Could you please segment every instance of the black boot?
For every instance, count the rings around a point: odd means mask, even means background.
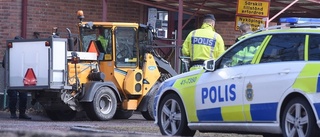
[[[19,119],[26,119],[28,120],[32,118],[28,116],[27,116],[25,112],[26,112],[27,104],[27,93],[25,92],[19,92]]]
[[[28,116],[24,113],[20,113],[22,114],[19,114],[19,119],[25,119],[30,120],[32,118]]]
[[[17,119],[18,118],[16,114],[17,113],[11,112],[10,118],[13,119]]]
[[[17,92],[13,90],[8,90],[9,100],[9,105],[10,115],[11,113],[10,118],[14,119],[18,118],[16,114],[16,110],[17,98]]]

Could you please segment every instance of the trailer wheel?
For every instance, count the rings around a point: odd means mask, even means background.
[[[84,105],[87,116],[92,120],[97,120],[104,121],[112,119],[116,111],[117,107],[117,101],[116,97],[114,93],[110,88],[106,87],[100,87],[96,93],[92,102],[86,103]]]
[[[76,115],[77,112],[72,110],[51,110],[47,109],[45,110],[47,115],[51,120],[56,121],[69,121],[73,119]]]
[[[154,108],[153,106],[154,104],[154,100],[159,87],[161,83],[160,81],[157,81],[154,85],[150,90],[149,93],[150,91],[149,100],[146,102],[148,103],[147,106],[147,111],[141,111],[142,116],[147,120],[154,120],[154,110],[153,112]]]
[[[133,110],[128,110],[118,109],[115,114],[114,117],[116,119],[129,119],[133,114]]]

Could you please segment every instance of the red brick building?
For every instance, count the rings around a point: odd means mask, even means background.
[[[76,25],[78,21],[76,14],[76,10],[84,10],[85,21],[103,21],[103,17],[108,21],[127,22],[136,22],[146,24],[147,22],[148,7],[143,5],[125,0],[107,0],[106,9],[106,17],[103,16],[103,0],[27,0],[0,0],[0,59],[2,59],[2,55],[4,52],[6,44],[6,40],[12,39],[16,36],[22,36],[28,39],[35,38],[34,32],[40,32],[40,37],[48,37],[51,33],[53,27],[58,27],[58,31],[62,33],[66,32],[65,28],[70,28],[73,33],[77,33]],[[221,34],[225,41],[225,45],[232,45],[235,38],[240,34],[234,30],[234,22],[219,22],[219,18],[217,18],[216,31]]]

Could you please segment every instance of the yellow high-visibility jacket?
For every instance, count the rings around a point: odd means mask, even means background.
[[[220,55],[224,53],[225,49],[224,41],[223,40],[220,34],[216,33],[213,29],[211,25],[204,23],[201,28],[193,31],[189,33],[189,34],[185,40],[182,47],[182,52],[184,56],[186,56],[190,57],[191,61],[205,60],[210,59],[215,59],[219,57]]]
[[[101,46],[102,45],[104,50],[106,50],[106,45],[107,47],[108,40],[101,35],[96,39],[99,40],[101,42]]]
[[[259,47],[258,45],[258,47],[252,46],[248,47],[246,47],[240,51],[235,54],[232,58],[232,66],[246,64],[250,64],[252,60],[253,59],[256,52]]]

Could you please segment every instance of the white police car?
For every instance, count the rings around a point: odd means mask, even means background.
[[[160,130],[163,135],[193,136],[197,130],[201,132],[222,132],[245,133],[261,134],[267,136],[310,137],[320,136],[320,28],[320,24],[292,24],[292,22],[302,21],[307,22],[315,19],[297,18],[282,18],[282,22],[289,22],[286,28],[275,27],[264,31],[257,32],[238,42],[230,48],[219,58],[215,61],[210,60],[205,62],[205,68],[181,74],[166,80],[161,85],[155,99],[155,123],[159,126]],[[249,55],[245,57],[242,55]]]

